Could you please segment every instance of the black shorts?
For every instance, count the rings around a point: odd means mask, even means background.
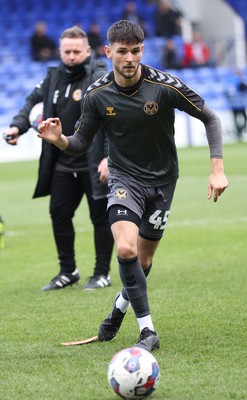
[[[110,222],[124,220],[131,220],[139,226],[140,236],[150,240],[160,240],[163,235],[167,222],[176,185],[176,180],[170,183],[159,187],[145,187],[130,181],[124,177],[114,177],[109,178],[109,183],[110,192],[108,195],[108,211],[111,206],[113,210],[116,211],[115,216],[111,215]],[[128,213],[128,209],[139,217],[137,221],[135,216],[131,219],[131,213]],[[121,207],[113,207],[118,204]]]

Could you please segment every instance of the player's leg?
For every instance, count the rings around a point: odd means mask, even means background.
[[[74,246],[75,233],[72,219],[83,195],[83,188],[79,178],[71,173],[63,173],[55,171],[52,182],[50,204],[50,213],[52,221],[53,232],[59,259],[60,267],[60,273],[52,279],[49,284],[42,288],[43,291],[58,289],[61,289],[69,285],[72,285],[79,281],[80,277],[76,266]]]
[[[138,240],[138,257],[146,278],[147,278],[152,268],[152,262],[154,254],[158,246],[159,242],[159,241],[151,242],[147,240],[142,238],[139,235]],[[116,306],[121,312],[125,314],[130,304],[126,288],[124,286],[122,290],[119,294],[116,301]]]
[[[116,246],[117,255],[119,264],[119,270],[121,279],[129,300],[135,313],[140,329],[141,335],[137,344],[151,351],[155,348],[159,346],[159,340],[153,326],[148,302],[146,278],[141,265],[138,259],[138,242],[139,228],[135,223],[128,221],[119,221],[112,224],[112,230]],[[121,323],[122,319],[116,317],[119,316],[119,312],[114,311],[111,314],[101,325],[99,332],[99,340],[111,340],[117,332]],[[118,299],[116,299],[116,305]]]
[[[141,237],[138,240],[138,255],[143,265],[145,277],[149,274],[152,266],[152,260],[164,231],[169,213],[174,191],[177,182],[173,182],[160,188],[149,189],[145,190],[147,197],[151,196],[153,200],[149,205],[142,216],[141,223],[133,220],[138,227],[140,225],[139,233]],[[116,334],[119,329],[128,306],[129,296],[127,287],[124,285],[122,292],[116,296],[112,311],[103,322],[99,331],[99,340],[111,340]],[[138,343],[144,347],[151,336],[151,341],[146,348],[151,349],[158,346],[158,341],[153,343],[153,327],[150,313],[143,315],[139,314],[139,311],[134,309],[140,327],[141,333],[140,338]],[[120,205],[110,207],[110,222],[112,223],[121,218],[125,219],[128,217],[130,221],[133,215],[141,214],[140,210],[136,207],[137,199],[133,199],[136,201],[133,207],[133,201],[129,200],[128,205],[138,211],[134,213],[128,209],[124,209],[124,206]],[[118,189],[113,188],[112,192],[116,195],[122,195],[121,199],[130,197],[128,190]],[[107,322],[109,330],[109,335],[101,335],[101,329],[105,322]],[[111,216],[113,210],[117,210],[115,218]],[[139,200],[142,197],[137,194]],[[111,327],[116,329],[111,331]],[[116,316],[115,320],[111,317]],[[143,326],[145,327],[142,335]],[[136,193],[134,190],[131,194]],[[110,333],[114,332],[111,337]]]
[[[95,253],[96,257],[94,270],[93,274],[83,288],[85,290],[90,290],[94,289],[107,287],[111,285],[110,274],[109,276],[110,269],[110,265],[114,243],[113,236],[111,231],[107,209],[107,198],[105,197],[101,199],[96,200],[92,199],[92,196],[87,196],[90,213],[91,220],[93,224],[94,228],[94,237]]]
[[[117,255],[120,264],[120,257],[126,257],[126,254],[130,260],[130,264],[132,259],[137,258],[137,248],[138,226],[133,223],[134,222],[118,220],[119,217],[115,217],[115,215],[120,215],[118,214],[119,206],[111,206],[109,213],[109,217],[113,234],[116,247]],[[117,293],[111,313],[105,318],[100,327],[98,336],[100,341],[107,341],[113,339],[117,333],[120,327],[125,314],[127,310],[129,304],[129,300],[123,299],[121,294]],[[119,271],[121,276],[120,266],[119,264]],[[128,295],[126,290],[127,299]],[[120,302],[122,302],[122,307],[120,303]]]

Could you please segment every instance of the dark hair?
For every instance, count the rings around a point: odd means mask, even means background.
[[[109,44],[112,44],[117,42],[136,43],[142,43],[144,39],[144,33],[140,25],[136,23],[126,20],[120,20],[115,23],[108,29],[107,33],[107,37]]]
[[[63,32],[60,37],[60,40],[64,38],[77,38],[88,39],[87,33],[79,27],[76,25],[75,25],[71,27],[63,31]]]

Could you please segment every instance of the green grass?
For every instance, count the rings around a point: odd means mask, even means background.
[[[230,186],[216,204],[207,200],[207,182],[209,170],[208,148],[179,149],[181,172],[167,229],[155,257],[153,270],[148,280],[150,304],[154,323],[161,340],[161,348],[154,353],[160,366],[161,378],[159,387],[149,400],[247,400],[246,375],[246,300],[247,224],[246,205],[247,191],[246,144],[225,145],[225,169]],[[44,293],[39,290],[58,272],[58,264],[48,211],[48,198],[31,200],[37,174],[37,162],[0,164],[0,213],[5,221],[5,248],[0,251],[1,280],[0,285],[1,306],[0,379],[0,399],[5,400],[78,400],[112,400],[117,398],[108,385],[106,374],[109,361],[116,352],[135,343],[138,336],[138,328],[132,309],[128,313],[118,336],[111,342],[75,347],[61,347],[60,342],[79,339],[95,335],[102,320],[111,308],[114,295],[121,287],[115,253],[112,260],[112,287],[94,292],[84,292],[80,289],[93,269],[94,255],[92,229],[88,216],[87,204],[83,201],[75,216],[77,261],[83,282],[79,286],[52,293]]]

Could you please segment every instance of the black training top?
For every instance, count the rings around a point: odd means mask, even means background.
[[[139,82],[133,88],[120,88],[114,81],[113,71],[92,84],[88,89],[85,95],[84,108],[80,119],[77,124],[75,134],[68,138],[69,142],[66,152],[72,155],[78,155],[86,151],[96,131],[102,123],[108,135],[109,141],[109,167],[110,173],[127,176],[132,180],[147,186],[158,186],[170,182],[178,177],[178,162],[174,134],[175,108],[201,120],[205,125],[211,157],[222,158],[221,126],[218,116],[205,105],[203,99],[183,82],[179,78],[153,68],[142,65],[142,76]]]

